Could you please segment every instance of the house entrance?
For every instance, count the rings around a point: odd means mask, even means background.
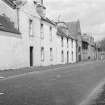
[[[30,50],[30,65],[32,68],[33,64],[33,47],[31,45]]]

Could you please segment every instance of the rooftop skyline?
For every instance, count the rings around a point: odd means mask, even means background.
[[[105,38],[105,8],[104,4],[105,6],[105,1],[103,0],[45,0],[46,5],[47,9],[47,16],[55,20],[67,21],[67,22],[71,21],[75,21],[79,19],[81,23],[81,29],[83,33],[85,32],[90,33],[93,37],[94,35],[95,40],[99,40],[103,38],[104,36]]]

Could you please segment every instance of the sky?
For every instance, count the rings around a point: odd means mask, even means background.
[[[79,19],[80,20],[82,33],[87,33],[93,36],[94,36],[95,40],[100,40],[105,37],[105,0],[45,0],[45,4],[47,8],[47,11],[46,12],[48,17],[50,17],[52,19],[57,20],[59,19],[61,21],[75,21]]]

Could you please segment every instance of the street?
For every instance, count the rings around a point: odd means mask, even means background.
[[[105,62],[101,61],[94,61],[96,62],[91,62],[71,65],[67,65],[63,67],[51,68],[53,69],[36,72],[38,71],[36,71],[24,74],[22,74],[15,76],[10,76],[6,78],[0,79],[0,105],[81,105],[82,102],[86,100],[87,100],[88,96],[93,92],[95,88],[99,86],[104,79],[105,81]]]

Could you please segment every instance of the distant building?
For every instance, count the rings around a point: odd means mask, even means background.
[[[76,40],[76,60],[77,62],[81,61],[81,51],[82,47],[81,36],[81,32],[80,21],[78,20],[76,21],[70,22],[66,22],[67,25],[69,30],[70,35]]]
[[[82,60],[92,60],[96,59],[96,48],[95,44],[94,39],[93,37],[87,34],[84,34],[80,37],[82,37]]]
[[[76,40],[70,35],[68,27],[65,22],[58,22],[57,24],[57,28],[58,32],[57,30],[58,40],[61,42],[58,42],[62,44],[58,45],[58,48],[61,53],[60,56],[61,54],[62,61],[61,59],[62,63],[66,64],[64,63],[75,63],[76,61]]]

